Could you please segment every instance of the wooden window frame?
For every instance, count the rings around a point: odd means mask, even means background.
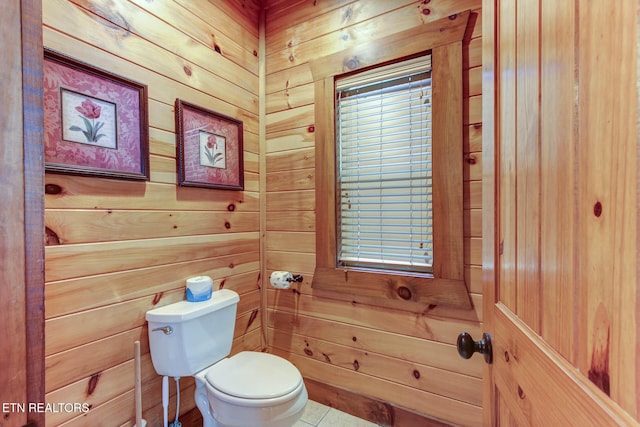
[[[310,62],[315,87],[316,171],[316,267],[312,283],[314,290],[335,298],[415,311],[436,305],[466,309],[473,308],[464,280],[463,203],[463,130],[462,43],[471,12],[466,11],[427,24],[317,59]],[[433,148],[433,177],[434,263],[432,275],[395,271],[375,271],[336,266],[336,174],[335,129],[335,78],[340,75],[417,55],[430,50],[432,56]]]

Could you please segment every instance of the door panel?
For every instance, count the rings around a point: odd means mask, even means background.
[[[483,280],[485,284],[485,327],[493,336],[494,365],[486,367],[485,402],[493,415],[485,417],[485,424],[512,425],[637,425],[640,398],[638,256],[638,165],[637,25],[639,2],[628,0],[613,3],[584,0],[487,0],[483,3],[484,75],[484,167],[483,210],[496,213],[484,219]]]
[[[575,177],[573,167],[575,163],[575,122],[576,110],[574,101],[575,57],[575,6],[573,2],[562,1],[558,2],[544,1],[540,6],[540,124],[540,143],[541,163],[545,167],[541,177],[541,216],[540,229],[546,231],[540,234],[541,255],[540,262],[542,267],[540,272],[542,309],[541,326],[546,341],[569,361],[576,362],[576,355],[574,351],[576,314],[574,310],[576,294],[575,287],[574,244],[575,238]]]

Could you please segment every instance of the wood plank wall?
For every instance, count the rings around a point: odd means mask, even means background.
[[[259,191],[258,43],[257,2],[210,0],[183,0],[151,2],[143,0],[45,0],[43,7],[44,46],[149,86],[150,182],[137,182],[52,174],[46,174],[46,326],[46,400],[50,403],[88,403],[92,408],[87,414],[63,412],[47,414],[46,426],[105,426],[132,425],[134,420],[134,376],[133,357],[134,341],[141,340],[144,416],[150,425],[162,425],[161,380],[151,365],[144,314],[150,308],[183,299],[185,278],[197,275],[211,275],[217,286],[233,289],[241,294],[233,351],[261,349]],[[176,97],[244,121],[245,192],[177,187],[176,182],[174,103]],[[192,378],[182,380],[182,413],[194,408]],[[172,418],[176,400],[172,397],[169,414]]]
[[[266,271],[285,270],[303,274],[304,282],[291,291],[268,290],[268,340],[270,351],[293,361],[306,378],[370,397],[410,411],[457,425],[479,425],[482,419],[481,358],[464,361],[456,354],[455,342],[460,331],[467,330],[475,337],[480,336],[482,318],[481,249],[481,171],[482,167],[481,138],[481,0],[390,1],[342,0],[319,2],[274,0],[267,2],[266,19],[266,108],[266,216]],[[448,310],[437,307],[426,313],[412,313],[329,299],[314,293],[310,286],[315,266],[315,240],[325,238],[315,234],[314,90],[308,61],[464,10],[473,10],[472,27],[464,42],[464,142],[464,204],[465,278],[475,309],[471,311]]]

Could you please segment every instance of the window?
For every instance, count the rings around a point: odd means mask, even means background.
[[[331,297],[420,312],[432,304],[460,308],[472,308],[464,280],[463,257],[462,42],[469,16],[468,11],[311,61],[315,92],[316,192],[316,267],[311,285],[315,290],[329,293]],[[399,102],[416,111],[401,118],[370,100],[376,96],[386,102]],[[431,127],[408,125],[414,118],[418,121],[431,121]],[[369,187],[376,187],[376,195],[371,195]],[[393,134],[381,136],[382,129]]]
[[[429,273],[433,271],[432,195],[431,186],[432,160],[431,137],[431,71],[430,54],[336,80],[336,131],[337,181],[339,197],[337,216],[338,246],[337,265],[365,268],[399,270]]]

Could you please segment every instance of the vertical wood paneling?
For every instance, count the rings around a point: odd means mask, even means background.
[[[135,340],[142,342],[144,418],[156,425],[162,418],[158,378],[151,365],[144,313],[150,308],[183,299],[185,279],[201,274],[213,276],[214,286],[237,290],[240,296],[233,351],[261,349],[260,244],[260,185],[262,165],[260,134],[258,60],[258,28],[254,1],[243,11],[242,3],[198,1],[163,2],[86,0],[51,0],[43,3],[44,45],[93,65],[148,85],[151,165],[150,182],[136,182],[47,174],[46,215],[49,243],[46,249],[46,401],[86,402],[92,405],[88,414],[57,414],[47,417],[46,425],[123,425],[134,420],[133,397],[134,379],[130,368]],[[176,187],[176,154],[173,104],[177,97],[243,121],[245,134],[245,192]],[[181,408],[183,412],[193,409],[193,380],[181,381],[184,398]]]
[[[577,187],[577,216],[578,220],[577,245],[579,255],[577,280],[581,306],[579,322],[581,326],[579,366],[592,382],[630,413],[638,417],[637,386],[631,381],[638,369],[638,320],[637,285],[636,269],[629,267],[638,262],[636,232],[637,210],[637,174],[638,152],[636,127],[638,96],[632,89],[636,82],[635,62],[630,60],[636,53],[635,38],[629,36],[635,32],[638,7],[637,2],[622,2],[613,9],[597,2],[581,1],[577,10],[577,20],[579,27],[577,80],[579,95],[578,108],[579,112],[577,161],[576,168],[579,179]],[[597,74],[604,67],[609,67],[605,78],[599,78]],[[618,33],[627,35],[622,40]]]
[[[640,415],[638,396],[639,307],[638,290],[638,69],[638,2],[622,2],[615,8],[588,1],[519,0],[484,3],[498,6],[496,13],[485,8],[485,19],[494,19],[497,43],[485,46],[487,57],[495,47],[500,75],[487,78],[486,90],[497,84],[497,155],[489,154],[493,141],[485,141],[485,173],[492,174],[489,164],[495,160],[499,173],[495,186],[487,180],[486,193],[496,193],[501,255],[493,256],[491,247],[485,248],[486,289],[493,287],[500,291],[484,308],[494,339],[494,365],[490,369],[496,388],[490,387],[487,396],[495,401],[499,425],[565,425],[570,423],[601,425],[637,425]],[[499,277],[493,277],[492,261],[500,262]],[[486,219],[484,239],[490,231],[491,220]]]
[[[267,224],[266,211],[267,207],[266,186],[266,172],[267,168],[266,145],[266,113],[267,109],[266,100],[266,20],[264,10],[261,10],[258,19],[259,41],[259,142],[260,158],[259,163],[260,195],[260,272],[261,284],[266,283],[267,270],[266,269],[266,243]],[[263,349],[268,347],[266,334],[267,316],[268,316],[266,308],[267,286],[261,285],[261,320],[262,324],[261,333],[261,345]]]
[[[44,228],[44,201],[42,196],[44,168],[42,161],[43,153],[43,102],[42,23],[42,0],[23,0],[21,4],[22,72],[23,110],[24,181],[25,197],[24,203],[25,219],[25,263],[26,311],[25,315],[27,347],[26,353],[27,373],[27,402],[44,402],[45,384],[44,351],[45,346],[44,337],[44,251],[41,232]],[[41,426],[44,422],[45,416],[41,413],[30,413],[27,420]]]
[[[517,2],[516,19],[517,30],[516,49],[517,74],[516,79],[517,100],[516,105],[516,159],[518,170],[516,175],[517,185],[516,200],[517,223],[516,227],[518,238],[516,249],[516,263],[525,268],[518,268],[516,276],[517,286],[517,314],[536,331],[540,331],[540,220],[540,155],[539,122],[540,113],[539,98],[539,34],[537,30],[539,25],[539,7],[538,0],[522,0]]]
[[[515,142],[511,144],[498,146],[501,160],[505,166],[501,171],[499,178],[500,184],[500,199],[504,201],[499,214],[501,218],[499,250],[501,259],[501,268],[500,275],[505,286],[500,287],[500,300],[515,311],[517,302],[517,286],[515,265],[517,258],[516,234],[517,220],[517,213],[515,208],[517,201],[516,160],[516,130],[515,123],[517,119],[515,62],[516,58],[516,2],[501,2],[497,13],[501,30],[498,42],[500,47],[497,70],[501,77],[501,83],[498,96],[501,107],[498,112],[500,119],[500,127],[498,131],[501,139]]]
[[[540,14],[541,120],[541,213],[540,226],[545,232],[541,233],[542,335],[553,347],[569,360],[576,362],[576,354],[574,350],[575,334],[575,258],[574,238],[576,225],[575,219],[575,179],[573,169],[575,162],[575,110],[573,102],[557,103],[556,99],[574,100],[574,69],[575,57],[573,45],[575,26],[568,24],[574,22],[574,1],[542,1]],[[560,205],[559,200],[566,201]]]
[[[449,71],[462,68],[462,55],[461,42],[457,42],[432,49],[432,62],[442,64],[433,71],[432,101],[435,106],[432,113],[432,120],[442,125],[434,125],[432,139],[443,143],[433,143],[433,158],[437,159],[433,164],[433,232],[434,274],[441,277],[459,280],[464,278],[463,265],[464,242],[460,235],[449,231],[462,229],[463,200],[462,189],[455,185],[463,181],[462,165],[460,160],[463,156],[463,146],[462,142],[463,128],[459,125],[462,115],[462,82],[460,78],[452,78],[454,74]]]
[[[454,388],[446,401],[423,393],[417,381],[427,380],[420,372],[434,372],[445,381],[456,382],[455,375],[477,375],[482,367],[460,363],[453,343],[462,327],[480,335],[481,316],[472,311],[450,310],[434,307],[426,312],[409,314],[368,305],[360,295],[354,295],[351,303],[335,300],[320,291],[311,289],[316,256],[312,244],[332,236],[335,231],[300,228],[313,218],[314,193],[331,189],[318,188],[319,174],[333,173],[322,165],[335,154],[329,149],[319,158],[306,156],[307,150],[314,147],[313,138],[324,138],[331,130],[312,122],[320,116],[321,122],[332,123],[330,106],[313,104],[314,91],[332,91],[332,81],[319,80],[313,84],[307,61],[338,52],[345,48],[408,29],[434,19],[470,9],[479,12],[480,1],[431,2],[418,5],[401,0],[373,4],[361,0],[347,4],[339,2],[297,3],[271,2],[267,10],[267,231],[267,270],[287,270],[304,275],[304,281],[292,291],[269,290],[269,344],[272,351],[295,362],[305,376],[365,396],[374,395],[392,407],[402,407],[427,417],[436,416],[446,422],[470,425],[480,425],[480,382],[456,394]],[[481,59],[481,33],[477,27],[469,32],[471,39],[463,44],[463,109],[466,126],[460,131],[461,159],[464,163],[463,206],[465,210],[464,276],[475,304],[482,304],[480,268],[482,233],[479,229],[479,219],[482,214],[482,141],[482,89],[478,82]],[[315,165],[316,179],[302,183],[310,165]],[[316,206],[315,215],[332,215],[331,207]],[[421,395],[421,404],[414,399]],[[378,364],[381,359],[390,362]],[[387,380],[393,378],[393,387]]]
[[[0,323],[5,331],[11,331],[7,338],[7,348],[2,357],[3,362],[0,371],[0,402],[12,402],[21,403],[27,400],[26,332],[25,317],[26,312],[24,275],[25,271],[25,208],[24,204],[25,186],[23,155],[23,131],[22,127],[23,113],[21,39],[21,17],[20,0],[6,1],[0,21],[3,41],[0,51],[4,60],[4,77],[0,83],[0,97],[4,100],[0,116],[0,137],[4,143],[0,146],[0,184],[5,191],[5,198],[0,214],[0,256],[2,260],[0,267]],[[12,427],[22,426],[27,420],[25,412],[12,411],[3,415],[3,422]]]

